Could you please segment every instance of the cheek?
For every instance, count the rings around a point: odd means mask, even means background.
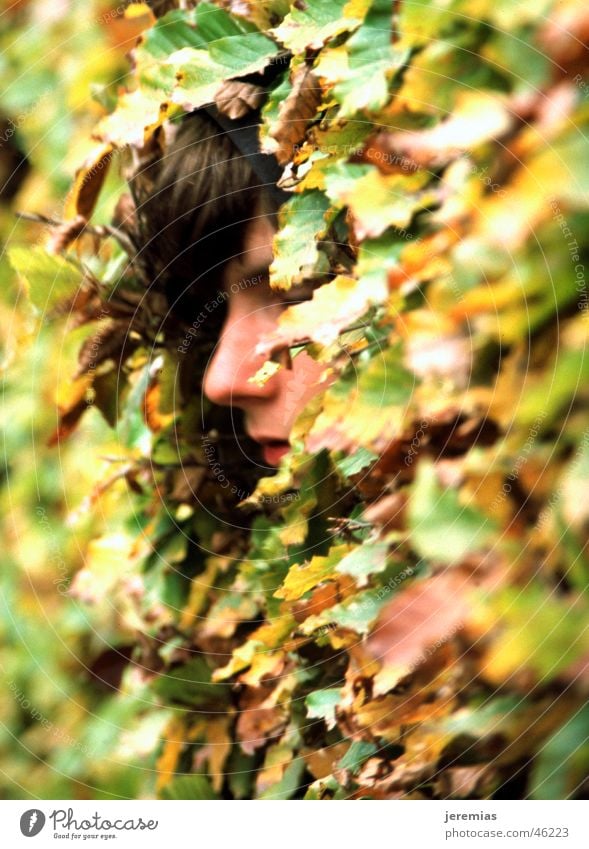
[[[325,369],[325,365],[317,362],[310,357],[307,353],[303,351],[293,360],[293,379],[298,383],[304,386],[305,389],[319,391],[318,382]]]
[[[283,373],[282,384],[282,395],[287,415],[294,419],[312,397],[324,388],[324,384],[318,382],[326,367],[316,362],[303,351],[293,361],[293,367],[291,371]]]

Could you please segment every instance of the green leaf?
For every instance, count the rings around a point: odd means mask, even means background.
[[[411,545],[421,557],[448,564],[456,563],[463,559],[468,553],[479,550],[490,542],[494,528],[491,520],[479,513],[476,509],[461,504],[455,491],[449,488],[442,489],[438,483],[433,464],[420,462],[409,505],[408,517]]]
[[[442,4],[437,0],[419,0],[419,2],[409,2],[400,4],[398,15],[398,23],[397,27],[400,38],[400,43],[412,47],[424,46],[438,39],[445,33],[460,24],[461,14],[453,9],[458,5],[455,0],[451,0]]]
[[[49,311],[62,301],[73,296],[79,288],[83,276],[83,272],[78,265],[62,256],[50,254],[43,248],[39,246],[13,247],[8,252],[10,263],[26,284],[28,295],[33,305],[44,314]]]
[[[305,763],[302,757],[297,757],[288,766],[285,770],[282,779],[276,784],[269,788],[261,794],[259,798],[263,800],[284,800],[292,798],[300,787],[300,783],[305,767]]]
[[[212,3],[206,2],[200,2],[195,11],[197,25],[199,34],[207,43],[220,39],[259,31],[255,25],[244,18],[237,18]]]
[[[348,477],[354,476],[378,459],[378,455],[365,448],[361,447],[355,451],[334,462],[338,470],[343,476]]]
[[[376,111],[385,105],[388,97],[388,79],[394,71],[401,69],[409,57],[409,49],[398,50],[392,47],[392,17],[390,0],[375,0],[370,9],[364,23],[347,42],[348,68],[334,88],[334,95],[342,105],[339,113],[339,117],[347,117],[362,109]]]
[[[336,627],[353,631],[360,635],[368,634],[381,609],[390,596],[390,589],[380,588],[367,590],[356,594],[347,599],[343,602],[325,610],[319,614],[308,617],[300,627],[301,632],[308,635],[314,636],[319,629],[323,636],[327,629]]]
[[[337,567],[337,572],[350,575],[359,580],[360,584],[365,583],[367,578],[372,574],[381,572],[386,570],[388,546],[386,543],[365,543],[344,557]]]
[[[292,284],[300,281],[311,274],[318,264],[320,256],[316,241],[325,235],[328,226],[327,213],[330,207],[329,201],[321,191],[311,191],[294,196],[280,211],[280,228],[274,239],[274,259],[270,268],[270,284],[275,289],[288,289]]]
[[[423,170],[410,174],[398,174],[384,175],[374,166],[339,162],[326,170],[326,193],[333,202],[348,206],[354,217],[354,231],[359,239],[379,237],[388,227],[393,226],[402,231],[406,230],[416,212],[437,202],[438,197],[435,187],[427,187],[432,177],[427,171]]]
[[[220,705],[225,703],[229,694],[228,688],[224,683],[211,683],[211,672],[207,664],[202,658],[196,657],[187,663],[158,677],[153,685],[155,692],[166,700],[196,707],[204,707],[216,704]]]
[[[346,17],[346,6],[353,7],[347,0],[305,0],[304,4],[300,4],[300,8],[294,6],[280,25],[271,31],[276,38],[290,50],[296,52],[304,51],[306,47],[319,48],[329,39],[343,32],[355,29],[361,22],[361,16],[353,17],[353,9],[349,17]]]
[[[321,448],[348,450],[362,446],[372,450],[379,450],[400,432],[410,407],[417,379],[404,367],[402,350],[399,346],[387,348],[385,343],[380,351],[366,363],[356,363],[354,368],[330,387],[323,398],[323,410],[315,421],[307,440],[307,450],[315,451]]]
[[[246,35],[225,37],[209,43],[209,53],[212,59],[224,67],[226,72],[226,76],[230,77],[237,73],[247,74],[262,70],[268,63],[271,57],[279,53],[277,45],[261,33],[251,33]]]
[[[154,58],[159,59],[165,59],[178,50],[187,47],[201,49],[206,47],[207,40],[201,30],[197,31],[194,25],[194,13],[181,10],[172,10],[157,20],[154,26],[149,29],[144,35],[138,53],[146,52]]]
[[[515,419],[521,425],[530,427],[537,419],[539,409],[545,414],[542,426],[545,430],[552,422],[560,420],[561,411],[568,408],[579,391],[589,378],[589,355],[584,347],[577,350],[557,349],[553,360],[546,365],[543,379],[531,381],[531,385],[522,394],[515,412]]]
[[[342,696],[341,690],[336,688],[319,690],[309,694],[305,699],[305,703],[308,717],[314,719],[316,718],[325,720],[328,729],[335,727],[336,722],[335,715],[335,709],[340,704]]]
[[[578,598],[572,601],[567,598],[560,598],[553,592],[535,582],[530,582],[523,590],[516,586],[506,586],[481,601],[481,621],[487,624],[489,629],[496,628],[496,635],[490,646],[485,659],[485,673],[493,681],[504,681],[522,670],[532,674],[545,684],[557,678],[565,670],[589,652],[589,630],[584,599]]]
[[[344,756],[340,760],[337,765],[337,769],[345,769],[350,771],[354,774],[357,773],[365,761],[378,751],[378,746],[374,743],[362,741],[354,741]]]
[[[219,798],[215,793],[207,776],[199,774],[181,776],[170,781],[162,790],[160,794],[160,799],[165,800],[216,800]]]
[[[259,31],[217,39],[209,43],[208,50],[197,50],[188,47],[178,51],[170,57],[170,66],[176,76],[176,88],[172,97],[173,101],[185,106],[189,104],[193,109],[212,101],[219,85],[225,80],[237,75],[251,74],[262,70],[278,52],[278,46]]]
[[[533,766],[529,796],[534,799],[543,800],[566,799],[586,776],[589,768],[589,705],[585,705],[548,739],[544,744],[536,758]]]

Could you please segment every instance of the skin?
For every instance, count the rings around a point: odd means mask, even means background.
[[[249,222],[245,233],[243,253],[229,261],[224,272],[223,287],[227,295],[227,315],[215,350],[206,370],[203,388],[205,394],[214,404],[240,408],[245,414],[245,428],[249,436],[261,445],[265,461],[270,466],[276,466],[289,448],[289,436],[293,423],[306,404],[320,389],[319,378],[325,369],[303,351],[293,358],[292,369],[281,369],[261,387],[248,381],[265,362],[265,356],[256,353],[255,348],[259,341],[274,330],[281,314],[291,301],[270,289],[268,281],[268,270],[273,258],[272,244],[275,228],[269,218],[262,216]],[[259,277],[253,286],[247,282]]]

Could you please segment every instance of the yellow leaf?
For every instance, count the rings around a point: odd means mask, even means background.
[[[332,548],[327,556],[315,556],[307,563],[300,565],[295,564],[290,569],[281,588],[274,593],[274,597],[289,600],[295,600],[300,598],[308,591],[323,581],[340,577],[335,569],[342,558],[352,550],[353,546],[343,544]]]
[[[194,625],[206,602],[210,589],[213,584],[219,568],[218,558],[209,558],[204,572],[200,574],[192,580],[188,602],[182,613],[179,625],[180,630],[185,631],[189,629]]]
[[[165,732],[165,737],[161,755],[157,760],[156,765],[157,777],[156,788],[159,793],[171,780],[176,770],[181,753],[186,741],[186,729],[184,721],[181,717],[174,717],[169,724]]]

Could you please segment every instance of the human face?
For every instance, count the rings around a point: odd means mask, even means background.
[[[282,368],[262,386],[248,381],[264,363],[266,357],[255,350],[262,338],[274,330],[281,314],[291,301],[271,290],[268,281],[268,270],[273,258],[272,243],[275,229],[269,218],[262,216],[251,221],[245,233],[243,253],[228,262],[223,277],[223,287],[227,297],[227,315],[216,347],[205,373],[203,393],[215,404],[240,408],[245,414],[245,429],[249,436],[261,445],[265,463],[275,467],[289,448],[289,435],[294,420],[306,404],[321,388],[319,381],[324,368],[303,351],[293,358],[291,370]]]

